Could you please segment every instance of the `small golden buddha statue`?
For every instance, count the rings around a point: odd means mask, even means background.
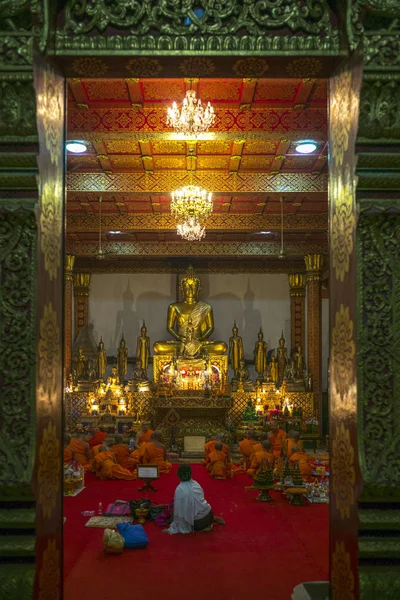
[[[105,374],[107,369],[107,357],[103,342],[101,337],[101,339],[99,343],[96,360],[97,374],[100,379],[104,379]]]
[[[227,346],[225,342],[208,340],[214,329],[214,320],[212,307],[208,304],[202,301],[198,301],[198,295],[201,287],[201,283],[199,278],[195,276],[193,269],[190,266],[187,272],[180,282],[180,289],[183,296],[183,301],[170,304],[167,315],[167,331],[175,339],[166,341],[157,341],[154,345],[154,352],[157,354],[179,354],[182,350],[182,343],[186,342],[187,329],[190,318],[193,331],[193,341],[196,341],[198,348],[197,355],[203,351],[213,354],[223,354],[227,351]]]
[[[275,383],[279,380],[278,368],[278,364],[274,355],[271,356],[271,361],[269,367],[269,375],[271,380]]]
[[[83,350],[80,346],[75,361],[75,367],[76,377],[78,380],[84,378],[85,373],[86,359],[84,355]]]
[[[147,335],[147,329],[144,320],[143,323],[141,330],[140,329],[141,335],[137,339],[137,345],[136,356],[138,362],[140,359],[141,368],[147,371],[150,354],[150,339]]]
[[[113,366],[111,375],[108,377],[107,382],[108,385],[114,387],[119,386],[120,384],[118,373],[116,367],[114,367]]]
[[[283,330],[279,342],[279,346],[277,349],[277,355],[278,369],[279,381],[282,381],[285,376],[287,366],[289,361],[288,360],[287,350],[285,346],[285,339],[283,336]]]
[[[258,339],[255,346],[254,355],[255,365],[255,369],[258,375],[258,379],[263,380],[265,372],[267,368],[267,343],[264,341],[261,327],[258,335]]]
[[[117,368],[118,374],[122,381],[125,378],[127,372],[128,358],[128,349],[126,346],[125,340],[123,334],[122,335],[119,347],[117,351]]]
[[[242,338],[238,334],[238,329],[236,325],[236,320],[234,323],[232,330],[233,335],[229,339],[229,360],[232,368],[235,373],[238,370],[240,365],[240,361],[243,357],[243,345]]]

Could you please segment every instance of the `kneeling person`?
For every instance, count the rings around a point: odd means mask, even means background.
[[[207,469],[212,477],[218,479],[226,479],[231,471],[232,467],[231,463],[228,462],[228,458],[222,442],[216,442],[214,449],[209,456],[209,461]]]
[[[292,454],[289,459],[289,461],[293,467],[293,463],[297,463],[300,473],[303,478],[309,478],[312,474],[312,467],[309,462],[307,454],[297,446],[293,446],[292,450]]]
[[[275,458],[271,451],[272,446],[270,440],[264,440],[262,443],[262,450],[255,453],[252,456],[250,467],[247,472],[251,477],[255,477],[255,476],[263,466],[269,464],[270,468],[273,469]]]
[[[155,464],[159,466],[159,474],[168,473],[172,470],[172,465],[167,460],[167,451],[165,445],[161,443],[162,435],[160,431],[156,431],[151,434],[150,442],[146,443],[144,451],[144,464]]]
[[[190,465],[183,464],[178,469],[177,474],[181,482],[176,488],[174,496],[174,515],[173,520],[169,528],[163,530],[167,533],[174,534],[180,533],[184,534],[203,531],[211,531],[214,522],[225,526],[225,522],[222,518],[214,516],[211,507],[205,499],[203,490],[199,484],[192,479],[192,470]]]
[[[96,473],[102,479],[110,479],[133,480],[137,479],[137,472],[133,473],[119,465],[117,462],[114,454],[108,446],[102,445],[99,450],[99,452],[93,459],[96,463]]]

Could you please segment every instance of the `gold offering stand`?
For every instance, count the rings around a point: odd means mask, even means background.
[[[270,495],[270,490],[274,488],[273,481],[273,475],[270,467],[268,463],[267,463],[266,467],[263,465],[260,471],[255,475],[253,485],[245,487],[245,491],[253,490],[257,489],[261,492],[257,498],[258,501],[267,502],[273,501]]]

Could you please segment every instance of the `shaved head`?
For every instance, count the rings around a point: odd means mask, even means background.
[[[270,451],[272,446],[270,441],[268,440],[264,440],[262,443],[263,449],[267,451]]]

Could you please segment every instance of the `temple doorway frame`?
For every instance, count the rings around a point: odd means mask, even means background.
[[[28,560],[26,565],[9,561],[8,572],[0,569],[0,592],[9,576],[17,582],[16,593],[25,592],[24,598],[62,598],[62,430],[64,270],[64,180],[65,78],[60,73],[67,62],[82,59],[105,78],[109,68],[101,72],[101,64],[115,64],[128,54],[123,48],[124,40],[106,36],[106,49],[90,51],[91,45],[64,46],[64,54],[53,50],[66,32],[57,30],[55,9],[43,0],[43,11],[37,7],[30,12],[33,29],[23,36],[22,47],[35,39],[36,47],[33,64],[9,51],[10,62],[2,74],[3,85],[14,94],[21,113],[24,96],[31,100],[34,79],[37,121],[27,122],[19,154],[29,162],[30,170],[23,167],[19,176],[4,178],[5,200],[1,204],[1,213],[14,229],[19,227],[21,234],[14,244],[15,257],[22,256],[38,268],[25,275],[29,284],[26,317],[31,325],[25,347],[31,352],[26,394],[20,405],[27,413],[27,444],[20,462],[16,459],[17,479],[0,482],[2,505],[12,509],[15,529],[31,530],[30,543],[20,555]],[[370,139],[379,139],[379,134],[366,132],[367,126],[386,127],[380,115],[370,117],[379,102],[383,103],[382,87],[388,90],[390,78],[398,79],[397,69],[386,63],[386,72],[377,76],[380,67],[377,62],[364,77],[362,90],[362,64],[370,55],[354,52],[361,35],[345,27],[346,12],[336,15],[343,24],[340,30],[340,49],[335,53],[325,52],[332,60],[330,83],[330,185],[329,202],[330,224],[330,441],[332,478],[330,516],[330,575],[333,597],[355,599],[387,585],[381,598],[388,598],[393,585],[399,586],[399,576],[390,566],[391,554],[380,549],[379,557],[390,561],[373,570],[367,560],[374,556],[376,544],[369,549],[358,538],[359,518],[362,528],[379,532],[384,521],[390,530],[398,528],[398,519],[388,510],[380,521],[372,511],[385,511],[385,500],[400,503],[400,496],[390,486],[384,487],[376,471],[368,462],[372,449],[361,434],[368,411],[365,391],[363,406],[357,399],[356,349],[363,351],[361,310],[373,310],[356,295],[362,286],[363,245],[356,238],[358,215],[356,200],[356,144],[360,103],[371,90],[375,93],[359,122],[365,134],[358,142],[359,149],[374,149]],[[325,53],[315,41],[300,48],[295,43],[276,53],[265,45],[256,52],[250,38],[228,58],[236,63],[239,77],[251,78],[259,74],[266,76],[275,55],[287,65],[306,59],[310,65]],[[367,230],[375,225],[368,216],[384,213],[388,206],[369,195],[370,190],[382,190],[385,185],[375,183],[363,172],[357,190]],[[211,36],[207,47],[185,51],[188,59],[203,58],[196,68],[222,56]],[[162,51],[142,50],[139,45],[130,49],[129,60],[134,74],[134,60],[161,58]],[[29,157],[37,151],[37,137],[39,141],[38,165],[39,175],[37,192]],[[390,147],[375,151],[381,169],[389,162]],[[3,122],[2,138],[12,145],[18,137],[9,132]],[[389,183],[392,210],[400,211],[400,202]],[[383,137],[395,144],[396,134],[390,135],[390,123]],[[371,490],[360,497],[363,478]],[[13,110],[9,115],[18,123],[22,117]],[[15,502],[20,503],[24,513],[16,513]],[[183,50],[176,46],[173,59]],[[399,329],[390,321],[391,332]],[[357,463],[360,455],[362,471]],[[384,583],[389,575],[391,584]]]

